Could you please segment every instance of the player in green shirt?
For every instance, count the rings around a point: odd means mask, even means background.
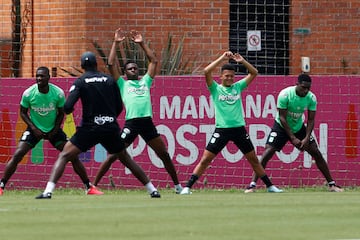
[[[268,162],[276,152],[281,150],[289,140],[299,151],[306,151],[315,159],[316,165],[328,182],[329,191],[334,192],[341,192],[344,190],[336,185],[330,173],[327,163],[319,150],[316,142],[311,134],[313,130],[314,126],[317,103],[316,95],[310,91],[312,81],[310,76],[306,74],[299,74],[296,86],[291,86],[284,89],[278,94],[277,105],[278,110],[273,127],[267,139],[266,146],[261,158],[261,165],[265,168]],[[254,173],[253,176],[252,181],[245,191],[245,193],[255,192],[257,177]],[[306,127],[304,124],[303,116],[306,109],[308,114],[307,121]]]
[[[0,195],[2,195],[6,184],[11,177],[15,172],[19,163],[28,152],[36,146],[41,139],[47,139],[57,150],[62,151],[67,140],[67,137],[61,128],[61,124],[64,116],[64,110],[65,96],[62,89],[53,84],[49,83],[50,78],[49,69],[46,67],[39,67],[36,71],[36,83],[31,86],[24,91],[20,103],[20,115],[23,121],[27,124],[27,128],[22,135],[17,148],[11,160],[6,164],[4,174],[0,182]],[[86,174],[84,166],[81,163],[73,166],[79,174],[85,185],[90,186],[89,180]]]
[[[190,190],[194,183],[199,179],[209,166],[216,156],[226,145],[229,141],[233,141],[235,144],[243,153],[253,169],[266,185],[268,192],[274,192],[278,193],[283,191],[272,184],[271,180],[267,176],[256,155],[254,147],[246,130],[241,97],[241,92],[254,80],[258,73],[257,69],[244,59],[240,54],[226,51],[221,56],[211,63],[204,69],[206,81],[209,90],[215,107],[215,130],[205,149],[200,161],[195,168],[191,176],[181,194],[191,194]],[[249,73],[246,77],[239,81],[234,82],[235,74],[235,68],[232,64],[228,63],[222,66],[220,78],[222,84],[219,84],[213,80],[212,72],[225,60],[233,60],[241,64],[246,67]]]
[[[113,44],[109,55],[108,64],[110,72],[118,84],[126,111],[125,122],[121,135],[124,140],[126,146],[131,145],[138,135],[142,137],[148,145],[152,148],[163,163],[166,169],[173,181],[176,193],[180,193],[182,189],[178,179],[174,164],[171,159],[166,146],[156,128],[152,120],[153,115],[152,111],[150,91],[151,86],[156,73],[156,69],[158,61],[153,52],[145,43],[142,36],[139,32],[132,30],[129,34],[131,40],[138,44],[144,51],[149,61],[148,69],[145,75],[139,79],[138,65],[134,62],[129,61],[125,64],[124,69],[127,79],[121,78],[122,73],[120,68],[115,65],[116,53],[117,44],[125,40],[125,34],[120,28],[116,30]],[[109,169],[113,162],[117,159],[115,155],[110,155],[101,165],[95,179],[95,186]]]

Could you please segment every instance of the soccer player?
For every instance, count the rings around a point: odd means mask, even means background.
[[[336,185],[331,175],[327,164],[321,153],[315,140],[311,134],[313,130],[314,126],[317,103],[316,95],[310,91],[312,80],[310,76],[306,74],[299,74],[296,86],[291,86],[284,89],[279,93],[277,100],[277,106],[278,110],[273,127],[267,139],[266,146],[261,158],[261,165],[265,168],[268,162],[276,152],[281,150],[289,140],[299,151],[306,151],[315,159],[316,165],[328,182],[329,191],[334,192],[341,192],[344,190]],[[256,184],[258,178],[256,173],[254,173],[250,184],[245,191],[245,193],[255,192]],[[305,126],[303,118],[305,110],[307,110],[307,125]]]
[[[150,89],[154,79],[158,60],[151,49],[146,45],[142,36],[139,32],[132,30],[129,37],[142,48],[149,60],[147,72],[140,80],[138,66],[135,62],[130,61],[125,64],[124,69],[127,79],[126,81],[122,76],[121,69],[116,66],[116,45],[126,38],[125,34],[120,28],[116,30],[113,44],[109,55],[108,64],[109,70],[116,81],[120,89],[123,102],[126,110],[125,123],[121,136],[123,139],[127,148],[133,142],[139,134],[145,141],[155,152],[162,161],[166,170],[172,179],[176,193],[181,193],[182,187],[179,182],[175,168],[164,143],[153,122],[152,117],[153,116],[151,102]],[[101,165],[93,184],[97,185],[101,179],[109,169],[113,162],[117,159],[117,155],[110,155]]]
[[[241,97],[241,92],[250,85],[257,75],[257,69],[248,62],[239,54],[226,51],[219,57],[204,69],[207,86],[210,92],[215,108],[215,130],[203,153],[199,163],[198,163],[186,185],[180,194],[191,194],[190,190],[195,182],[199,179],[219,152],[224,148],[229,141],[233,141],[235,144],[243,153],[253,169],[266,185],[268,192],[280,193],[282,190],[273,185],[271,181],[266,174],[255,153],[254,147],[246,130]],[[225,60],[232,60],[246,67],[249,73],[246,77],[239,81],[234,82],[235,74],[235,66],[229,63],[225,64],[221,67],[220,84],[213,80],[212,72]]]
[[[77,164],[82,165],[77,156],[82,152],[85,152],[92,147],[99,143],[110,153],[118,157],[125,166],[129,168],[132,172],[146,187],[151,197],[155,198],[159,198],[160,194],[150,181],[142,169],[132,159],[127,152],[123,141],[120,136],[120,128],[117,121],[117,116],[121,113],[122,109],[121,95],[115,81],[112,77],[98,71],[96,57],[92,52],[85,52],[81,57],[81,66],[86,72],[76,80],[71,87],[69,95],[65,103],[64,108],[65,113],[69,114],[74,111],[74,106],[79,99],[81,99],[82,107],[82,121],[76,132],[66,144],[57,159],[52,170],[51,175],[44,192],[36,197],[38,199],[50,199],[57,183],[63,173],[67,163],[70,161],[73,165]],[[87,187],[92,194],[100,195],[104,194],[94,186],[88,183]],[[86,169],[83,166],[84,173],[87,177]]]
[[[6,184],[11,177],[15,172],[19,163],[28,152],[37,145],[40,140],[45,139],[49,141],[57,150],[61,151],[67,141],[66,135],[60,127],[64,117],[64,112],[63,108],[65,101],[65,96],[63,90],[57,86],[49,82],[50,78],[49,69],[43,66],[36,69],[36,83],[32,85],[23,92],[20,104],[20,115],[23,121],[27,124],[27,128],[22,135],[17,148],[12,158],[6,165],[3,176],[0,181],[0,195],[2,195]],[[85,185],[88,180],[85,175],[80,175]],[[74,168],[78,168],[78,171],[81,172],[81,166],[75,165]]]

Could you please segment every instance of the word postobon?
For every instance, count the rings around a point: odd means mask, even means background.
[[[199,125],[187,124],[181,125],[175,130],[169,126],[161,124],[156,126],[159,132],[167,143],[169,153],[172,159],[183,165],[190,165],[196,162],[199,158],[207,143],[210,139],[214,130],[214,125]],[[267,135],[271,132],[271,127],[265,124],[250,124],[248,129],[250,137],[254,145],[255,149],[264,148]],[[145,141],[140,137],[137,144],[132,144],[128,149],[133,157],[139,156],[145,152],[148,156],[151,162],[156,166],[162,169],[163,165],[162,162],[151,148],[146,146]],[[327,124],[320,124],[319,129],[319,137],[317,138],[313,135],[317,139],[320,139],[319,147],[325,159],[327,159],[327,152],[328,146],[327,142],[328,132],[328,128]],[[230,151],[228,144],[217,157],[222,157],[227,161],[231,163],[235,163],[245,158],[239,149],[236,152]],[[294,147],[290,153],[279,152],[275,153],[279,160],[285,163],[290,163],[298,159],[301,152]],[[303,166],[306,168],[310,168],[312,163],[310,154],[304,153],[303,156]],[[260,138],[257,136],[263,136]]]
[[[159,114],[160,121],[165,124],[157,125],[157,129],[167,143],[169,153],[172,159],[183,165],[189,165],[193,164],[198,160],[206,145],[210,139],[215,128],[214,123],[214,107],[211,98],[202,95],[195,99],[193,95],[186,96],[174,96],[171,98],[167,96],[160,96],[158,105],[153,106]],[[251,95],[244,95],[243,100],[244,110],[243,114],[248,123],[253,119],[264,119],[264,122],[273,124],[274,118],[277,112],[275,96],[270,94],[265,96],[259,94],[254,97]],[[254,145],[256,152],[264,148],[268,134],[270,133],[272,125],[249,123],[247,127],[250,137]],[[143,154],[147,155],[152,163],[157,167],[162,168],[163,164],[152,149],[148,147],[141,137],[138,142],[131,145],[128,149],[131,154],[135,157]],[[276,153],[277,158],[284,163],[290,163],[302,156],[303,164],[304,168],[310,168],[312,163],[311,158],[307,153],[302,154],[294,147],[291,149],[287,148],[287,152],[282,151]],[[244,157],[240,150],[231,145],[227,145],[216,158],[224,158],[227,162],[234,163],[241,161]],[[328,138],[328,125],[322,122],[319,126],[319,137],[317,138],[313,132],[313,135],[316,139],[320,139],[319,147],[325,159],[327,160]],[[188,123],[181,124],[183,121]]]

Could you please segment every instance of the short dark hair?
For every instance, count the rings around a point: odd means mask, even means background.
[[[36,72],[40,70],[44,71],[47,76],[50,76],[50,72],[49,68],[45,66],[42,66],[37,68]]]
[[[298,77],[298,83],[307,82],[311,83],[312,81],[311,77],[307,74],[300,74]]]
[[[225,70],[230,70],[235,71],[235,68],[233,64],[227,63],[228,64],[224,64],[221,68],[221,72],[223,72]]]
[[[126,66],[130,64],[136,64],[137,66],[137,63],[135,61],[131,60],[130,60],[126,62],[124,66],[125,70],[126,68]]]
[[[84,52],[81,57],[81,67],[86,70],[87,69],[92,69],[97,67],[97,62],[95,54],[91,52]]]

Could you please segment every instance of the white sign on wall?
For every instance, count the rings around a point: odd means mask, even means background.
[[[247,50],[250,51],[261,51],[261,31],[247,31]]]

